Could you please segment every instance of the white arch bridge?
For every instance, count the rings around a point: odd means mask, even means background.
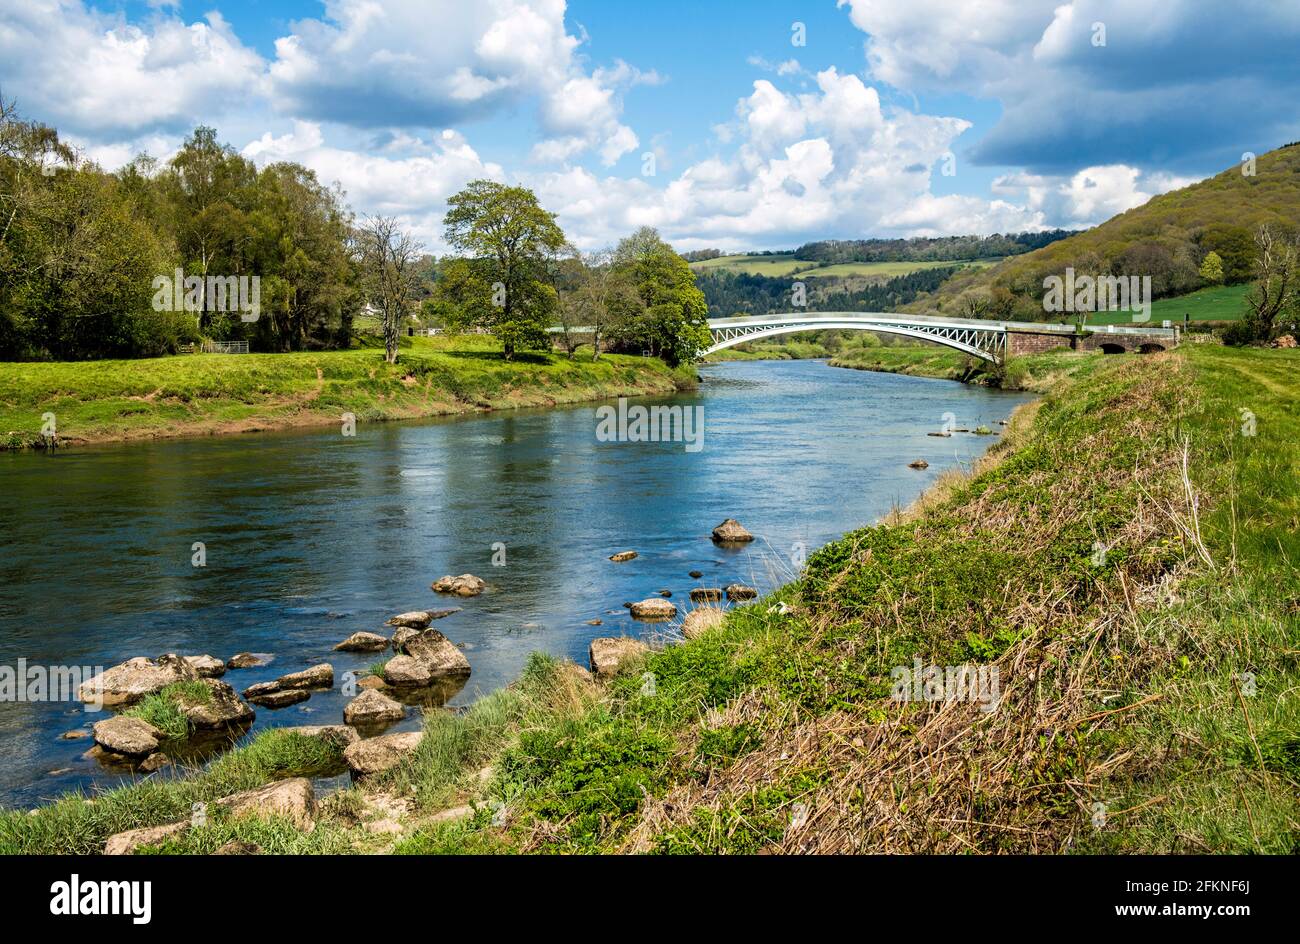
[[[1078,331],[1074,325],[996,321],[875,312],[818,312],[814,313],[786,313],[714,319],[707,321],[713,344],[702,354],[707,355],[739,344],[790,333],[827,330],[864,330],[930,341],[993,363],[1001,363],[1007,355],[1064,346],[1112,351],[1164,349],[1178,344],[1178,332],[1175,328],[1106,325]]]

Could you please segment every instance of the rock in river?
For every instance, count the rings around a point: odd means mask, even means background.
[[[597,679],[603,680],[614,677],[623,665],[630,660],[639,659],[650,650],[645,644],[637,640],[626,637],[614,638],[606,637],[593,640],[589,649],[590,669]]]
[[[249,701],[253,704],[263,707],[274,709],[282,708],[308,700],[311,696],[310,691],[299,689],[289,689],[278,691],[273,691],[247,696]]]
[[[182,694],[177,700],[178,706],[193,726],[199,729],[216,729],[228,726],[240,726],[253,722],[256,713],[239,698],[234,689],[225,682],[212,678],[200,679],[209,692],[208,698],[191,698]]]
[[[353,634],[332,648],[337,651],[354,652],[370,652],[381,651],[389,647],[389,639],[381,635],[365,631],[360,631]]]
[[[134,658],[111,668],[83,683],[78,691],[82,701],[93,702],[102,700],[102,704],[111,706],[133,703],[173,683],[198,679],[198,673],[188,662],[174,654],[166,654],[154,660],[143,657]]]
[[[742,543],[754,541],[754,536],[736,520],[729,517],[712,530],[712,539],[717,543]]]
[[[465,656],[447,637],[437,630],[428,629],[406,640],[404,647],[408,655],[428,665],[437,677],[465,675],[469,675],[471,670],[470,664]]]
[[[432,589],[441,593],[447,593],[465,597],[476,596],[483,592],[486,585],[482,579],[472,574],[464,574],[457,576],[445,575],[432,584]]]
[[[222,661],[210,655],[200,655],[198,656],[184,656],[184,660],[195,670],[200,677],[209,678],[216,678],[225,674],[227,667]]]
[[[247,652],[241,652],[227,660],[226,667],[229,669],[241,669],[261,666],[267,664],[270,660],[268,657],[258,654]]]
[[[693,588],[690,592],[690,601],[697,603],[719,602],[723,599],[723,590],[720,588],[710,588],[702,587],[700,588]]]
[[[459,607],[434,610],[412,611],[395,615],[386,621],[387,625],[409,628],[420,630],[426,628],[434,620],[441,619],[461,611]]]
[[[401,703],[377,691],[369,690],[359,695],[344,707],[344,720],[349,725],[374,725],[402,720],[406,715]]]
[[[641,601],[632,603],[629,609],[633,617],[639,619],[667,619],[676,615],[677,609],[674,604],[663,598],[649,598]]]
[[[423,737],[423,731],[415,731],[392,734],[361,740],[350,746],[344,753],[344,758],[354,775],[361,777],[387,770],[395,766],[417,749]]]
[[[157,751],[162,735],[160,730],[142,719],[123,715],[119,715],[97,722],[93,727],[93,734],[95,742],[105,749],[115,753],[135,757],[145,757]]]
[[[754,599],[758,596],[758,592],[755,588],[740,584],[731,584],[724,589],[728,600],[735,601],[741,601]]]
[[[908,464],[908,468],[919,469],[925,469],[929,467],[929,463],[923,459],[916,459]]]
[[[618,552],[608,558],[613,562],[625,562],[634,559],[638,557],[638,553],[633,550],[628,550],[624,551]]]
[[[243,696],[250,700],[270,694],[288,690],[300,690],[332,688],[334,680],[334,671],[330,663],[322,663],[299,672],[286,675],[274,680],[255,684],[244,690]]]

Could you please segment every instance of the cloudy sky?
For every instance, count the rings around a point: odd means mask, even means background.
[[[597,248],[641,225],[655,225],[679,248],[783,249],[813,238],[981,233],[1089,225],[1300,136],[1300,4],[1265,0],[1008,0],[747,0],[743,2],[580,0],[210,0],[199,3],[60,0],[0,0],[0,92],[112,169],[142,150],[165,159],[195,124],[215,125],[223,139],[257,162],[298,160],[343,187],[354,210],[396,214],[439,251],[445,198],[470,179],[488,177],[532,186],[579,246]]]

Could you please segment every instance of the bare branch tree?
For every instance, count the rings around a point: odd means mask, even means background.
[[[396,363],[401,325],[411,310],[413,293],[419,279],[417,264],[424,253],[423,248],[409,232],[402,230],[395,218],[380,216],[367,217],[357,234],[359,251],[367,293],[382,315],[385,358],[388,363]]]
[[[1294,302],[1297,259],[1296,240],[1277,235],[1271,226],[1266,224],[1259,227],[1255,239],[1259,251],[1256,261],[1257,283],[1246,299],[1263,340],[1271,339],[1277,317]]]

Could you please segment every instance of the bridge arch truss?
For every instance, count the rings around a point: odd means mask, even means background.
[[[825,330],[862,330],[926,340],[955,349],[974,357],[995,363],[1003,362],[1006,353],[1007,333],[1005,325],[999,322],[869,313],[844,312],[801,315],[777,315],[709,320],[709,328],[713,343],[704,353],[705,355],[746,342],[792,333]]]

